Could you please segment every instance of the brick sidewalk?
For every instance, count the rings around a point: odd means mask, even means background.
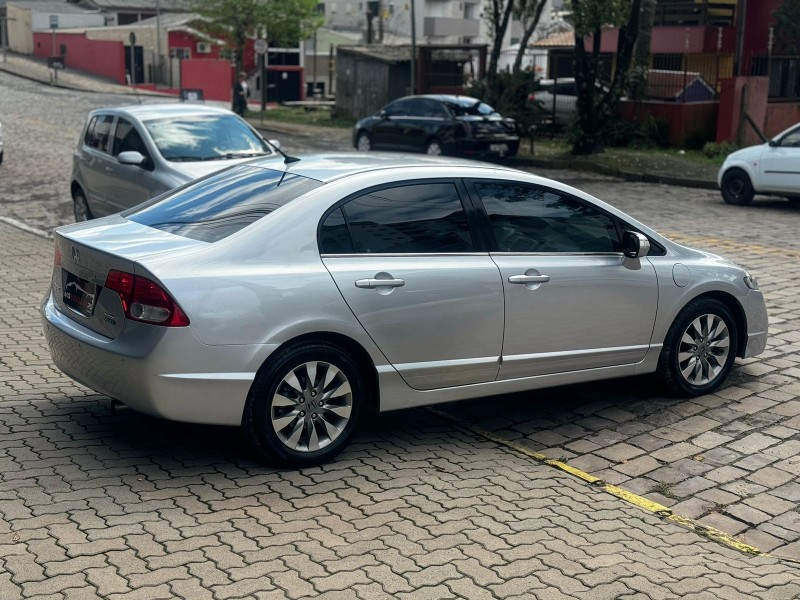
[[[599,492],[584,483],[472,435],[419,409],[369,418],[349,450],[335,464],[301,471],[278,471],[256,464],[240,445],[236,430],[169,423],[128,411],[112,412],[108,400],[76,385],[53,369],[38,324],[38,303],[48,284],[52,258],[51,242],[0,223],[0,234],[6,242],[0,309],[0,598],[187,598],[339,598],[373,600],[384,598],[543,598],[772,598],[778,600],[800,597],[800,569],[796,564],[740,554]]]

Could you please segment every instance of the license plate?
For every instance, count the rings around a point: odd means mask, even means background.
[[[63,292],[63,299],[66,306],[87,317],[92,315],[94,309],[97,290],[97,286],[95,283],[82,279],[71,273],[67,273],[66,282]]]
[[[508,151],[508,146],[505,144],[491,144],[490,147],[490,151],[493,152],[504,153]]]

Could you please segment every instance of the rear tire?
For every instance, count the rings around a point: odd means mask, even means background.
[[[721,191],[724,201],[729,204],[743,206],[751,203],[755,193],[749,177],[742,169],[734,168],[727,171],[723,176],[721,184]]]
[[[73,195],[73,204],[74,214],[76,222],[82,222],[94,219],[84,193],[81,189],[77,189]]]
[[[658,363],[658,376],[674,394],[685,397],[695,397],[713,392],[721,386],[732,368],[737,352],[737,327],[735,319],[726,305],[716,299],[700,298],[692,301],[678,314],[667,335]]]
[[[360,152],[368,152],[372,150],[371,140],[368,134],[364,132],[358,133],[356,144],[356,149]]]
[[[442,143],[437,139],[433,139],[428,142],[426,146],[425,153],[432,156],[440,156],[444,154]]]
[[[364,378],[355,360],[341,348],[328,343],[306,342],[287,347],[272,357],[257,375],[246,404],[241,427],[245,438],[261,459],[279,467],[302,468],[327,462],[344,449],[355,431],[362,407],[365,403],[366,387]]]

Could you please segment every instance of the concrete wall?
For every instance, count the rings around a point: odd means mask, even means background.
[[[109,79],[121,84],[125,84],[125,60],[123,42],[90,40],[83,34],[56,33],[55,38],[57,50],[63,44],[66,48],[66,67],[90,72]],[[45,58],[52,54],[52,37],[51,33],[38,32],[33,34],[34,55]]]
[[[643,122],[650,116],[657,119],[666,119],[669,123],[669,144],[674,147],[684,147],[688,140],[695,144],[706,141],[713,141],[715,137],[718,107],[718,102],[694,102],[684,103],[645,101],[641,102],[623,101],[620,104],[620,115],[626,120],[637,122]]]
[[[29,55],[33,53],[32,21],[31,11],[24,7],[9,3],[6,7],[9,20],[8,25],[8,46],[11,51],[23,54]]]
[[[181,60],[182,84],[183,89],[202,89],[205,100],[212,100],[230,102],[232,98],[232,89],[234,78],[234,68],[229,61],[216,59]]]
[[[43,31],[50,30],[50,14],[57,14],[58,18],[58,29],[78,28],[89,27],[105,27],[105,15],[97,13],[89,13],[85,14],[77,13],[70,13],[62,14],[42,12],[32,12],[32,27],[33,31]]]
[[[763,143],[750,125],[740,126],[743,121],[741,111],[743,104],[748,115],[763,129],[767,113],[768,87],[768,77],[735,77],[721,80],[720,106],[718,120],[716,138],[716,142],[735,141],[742,146]]]
[[[800,122],[800,105],[796,102],[782,102],[780,103],[771,103],[767,104],[764,128],[764,132],[768,137],[772,137],[794,125]]]

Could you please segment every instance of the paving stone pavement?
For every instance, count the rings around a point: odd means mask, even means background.
[[[675,598],[800,597],[798,566],[792,562],[743,556],[632,507],[418,410],[371,418],[352,448],[335,465],[301,472],[274,471],[254,464],[233,431],[167,423],[129,412],[112,412],[107,400],[71,382],[52,367],[40,333],[36,309],[50,274],[50,242],[0,224],[5,253],[0,307],[0,598],[149,598],[298,597],[303,595],[355,598],[408,597]],[[675,512],[725,530],[774,555],[798,558],[800,486],[797,449],[800,444],[798,290],[800,209],[782,201],[762,200],[744,209],[725,206],[715,192],[620,182],[612,178],[559,171],[547,173],[597,195],[680,241],[728,255],[754,271],[766,293],[771,319],[771,341],[764,356],[737,363],[729,385],[717,394],[689,401],[665,397],[645,379],[627,379],[518,395],[446,407],[456,415],[672,507]],[[64,197],[72,146],[87,110],[125,98],[47,89],[0,73],[0,116],[11,144],[0,174],[0,213],[43,228],[69,221],[70,207]]]
[[[0,301],[0,599],[144,598],[148,599],[313,598],[505,599],[764,598],[783,600],[800,597],[800,565],[772,557],[744,555],[602,493],[576,479],[504,449],[419,409],[377,416],[366,421],[354,443],[335,464],[299,471],[279,471],[256,464],[240,444],[236,429],[170,423],[128,411],[113,411],[108,400],[73,383],[51,366],[38,323],[38,301],[49,280],[51,241],[0,223],[5,250]]]
[[[768,553],[800,560],[800,294],[800,241],[795,234],[800,223],[800,208],[782,200],[761,199],[748,208],[724,206],[717,192],[644,184],[615,184],[587,181],[580,187],[609,201],[677,241],[732,258],[756,275],[766,298],[770,319],[770,337],[766,353],[752,359],[738,360],[726,385],[717,393],[690,400],[667,396],[648,378],[631,378],[508,396],[488,404],[476,401],[450,405],[447,410],[471,423],[584,470],[608,482],[661,503],[681,515],[722,530]]]

